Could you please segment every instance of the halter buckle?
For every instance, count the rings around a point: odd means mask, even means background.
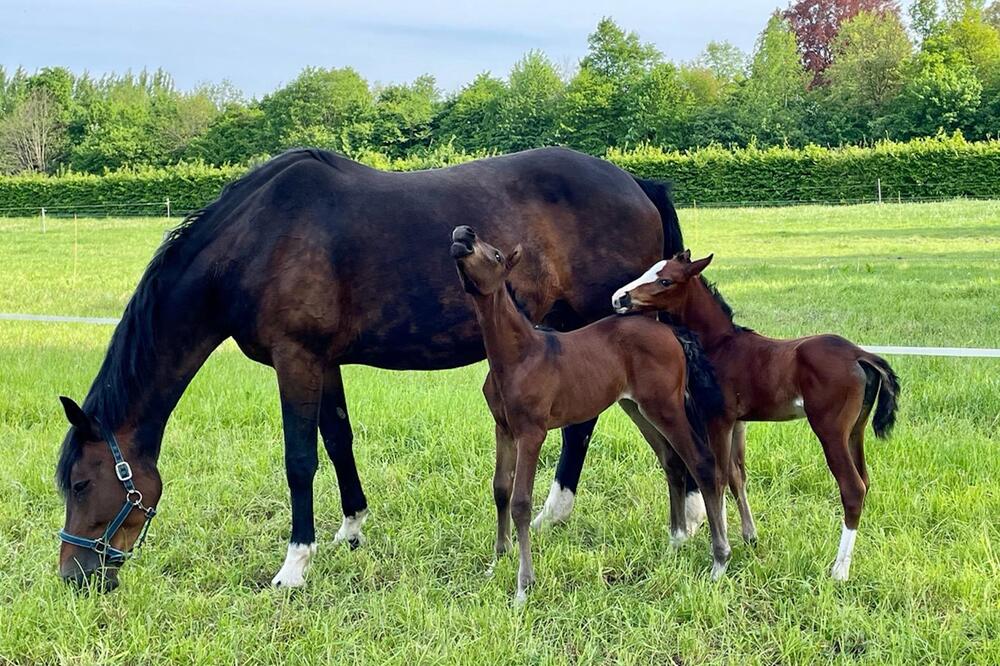
[[[107,553],[107,549],[108,545],[103,539],[95,539],[91,549],[98,554],[103,556]]]
[[[127,461],[121,461],[115,465],[115,473],[119,481],[123,482],[123,483],[133,478],[132,469]]]

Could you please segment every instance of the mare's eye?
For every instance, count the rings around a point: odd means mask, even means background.
[[[672,281],[668,279],[660,279],[658,283],[664,287],[667,287],[671,285]]]
[[[78,495],[82,493],[90,484],[90,480],[83,480],[77,482],[73,484],[72,489],[74,494]]]
[[[503,260],[502,259],[501,255],[498,250],[496,253],[495,251],[495,258],[497,262],[498,263],[499,263]]]

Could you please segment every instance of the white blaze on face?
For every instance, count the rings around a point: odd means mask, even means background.
[[[300,587],[305,583],[304,576],[312,558],[316,552],[316,543],[307,544],[289,543],[285,561],[280,570],[272,580],[272,586],[279,588],[289,588]]]
[[[613,295],[612,300],[612,304],[618,314],[624,314],[628,309],[618,307],[617,304],[624,295],[630,291],[644,284],[655,282],[658,278],[659,271],[663,269],[667,262],[666,260],[661,260],[648,269],[643,275],[622,287],[617,290]]]
[[[848,580],[850,571],[853,550],[855,542],[857,530],[848,528],[845,524],[842,529],[842,534],[836,560],[832,568],[831,575],[834,580],[844,581]]]

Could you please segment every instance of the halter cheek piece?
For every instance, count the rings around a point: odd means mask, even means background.
[[[155,507],[145,507],[142,503],[142,495],[132,482],[133,474],[129,463],[125,461],[118,443],[112,432],[105,430],[104,435],[112,454],[115,464],[115,474],[126,490],[124,505],[99,538],[91,539],[71,534],[62,529],[59,533],[60,539],[67,543],[94,551],[108,563],[121,564],[143,545],[151,522],[156,513]],[[111,545],[111,540],[133,509],[138,509],[145,514],[145,521],[132,548],[127,551],[120,550]]]

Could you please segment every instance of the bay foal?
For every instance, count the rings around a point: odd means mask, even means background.
[[[559,333],[534,327],[516,306],[506,279],[523,255],[519,245],[507,256],[478,237],[468,225],[453,230],[451,248],[465,291],[470,294],[482,333],[490,369],[482,390],[496,422],[496,464],[493,485],[498,519],[495,552],[498,558],[510,548],[510,518],[516,527],[520,556],[516,600],[525,601],[527,587],[535,581],[528,536],[534,478],[541,445],[548,430],[588,421],[618,401],[643,432],[668,475],[671,488],[671,531],[683,529],[684,471],[671,462],[675,455],[665,449],[668,443],[692,473],[705,500],[712,537],[714,579],[724,573],[730,554],[722,503],[723,477],[703,438],[692,429],[696,406],[685,401],[685,391],[698,391],[688,380],[685,352],[671,328],[649,317],[610,317],[573,332]]]
[[[883,358],[867,352],[838,335],[822,335],[786,340],[772,339],[734,324],[731,310],[711,284],[699,275],[712,262],[712,255],[692,262],[688,250],[667,261],[658,262],[641,278],[618,290],[613,297],[613,307],[621,314],[637,311],[662,311],[697,334],[713,366],[724,397],[725,407],[721,414],[709,420],[708,429],[713,451],[731,445],[729,482],[739,506],[745,540],[755,539],[756,531],[745,493],[746,474],[744,465],[745,421],[782,421],[805,417],[822,445],[828,465],[839,486],[844,513],[841,541],[831,574],[836,581],[848,579],[858,525],[869,483],[863,448],[864,430],[877,397],[873,426],[876,437],[887,438],[894,424],[899,386],[895,373]]]

